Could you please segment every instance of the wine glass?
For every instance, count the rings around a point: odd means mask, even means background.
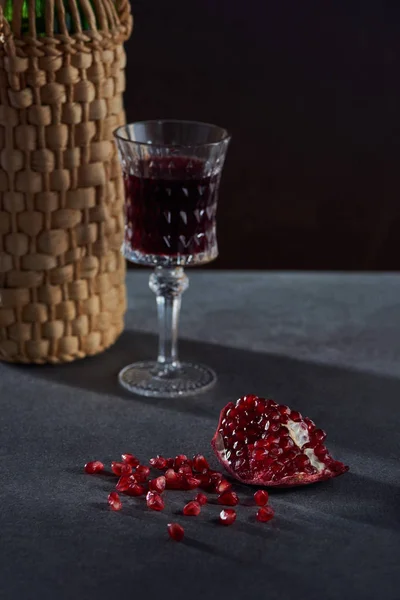
[[[137,264],[155,267],[150,277],[150,288],[156,294],[159,326],[159,347],[157,361],[138,362],[125,367],[119,374],[119,382],[130,391],[144,396],[163,397],[190,396],[209,389],[216,381],[215,372],[203,365],[179,361],[177,345],[178,339],[178,323],[182,293],[188,288],[188,279],[182,267],[205,264],[217,258],[216,215],[220,179],[230,139],[228,132],[220,127],[199,122],[172,120],[154,120],[134,123],[118,128],[115,133],[125,184],[125,236],[122,251],[127,260]]]

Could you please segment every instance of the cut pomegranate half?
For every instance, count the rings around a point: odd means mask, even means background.
[[[322,429],[317,429],[313,421],[283,405],[279,405],[272,400],[250,395],[241,398],[234,404],[228,403],[221,412],[217,430],[211,444],[219,460],[233,477],[246,484],[285,487],[309,484],[338,476],[348,471],[348,467],[332,458],[327,449],[323,444],[326,434]]]

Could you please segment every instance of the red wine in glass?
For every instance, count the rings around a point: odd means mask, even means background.
[[[125,204],[126,218],[125,243],[132,251],[140,255],[163,255],[167,257],[182,257],[183,261],[201,262],[201,256],[207,256],[207,262],[217,254],[216,227],[216,216],[220,173],[215,171],[208,173],[204,162],[199,159],[187,157],[165,158],[154,158],[138,161],[133,174],[124,173],[126,200]]]
[[[122,251],[127,261],[155,268],[149,278],[149,287],[156,294],[159,327],[158,359],[135,362],[123,368],[119,374],[119,381],[124,388],[136,394],[164,398],[196,395],[209,389],[216,381],[216,373],[206,365],[180,361],[178,354],[178,322],[182,295],[188,286],[188,278],[183,267],[206,264],[217,257],[216,218],[219,185],[230,138],[228,131],[215,125],[193,121],[171,120],[154,120],[133,123],[120,127],[115,133],[125,184],[125,236]],[[209,290],[204,290],[203,299]]]

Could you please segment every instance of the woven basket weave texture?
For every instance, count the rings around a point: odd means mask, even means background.
[[[18,35],[21,24],[20,0],[15,0],[15,18],[9,25],[1,15],[2,28],[0,50],[0,360],[38,364],[67,362],[100,352],[111,345],[122,331],[125,308],[125,262],[119,251],[123,236],[123,184],[112,131],[125,122],[122,96],[125,86],[125,55],[122,44],[130,35],[132,24],[128,0],[89,0],[71,1],[74,33],[67,30],[63,1],[46,2],[46,34],[36,32],[35,15],[30,15],[30,34]],[[83,10],[92,30],[82,32],[81,20]],[[62,32],[54,33],[55,14]]]

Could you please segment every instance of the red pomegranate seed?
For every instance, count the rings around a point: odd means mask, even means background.
[[[291,420],[295,421],[296,422],[302,420],[302,415],[298,411],[294,411],[292,410],[289,416],[290,416]]]
[[[121,457],[123,462],[130,465],[130,466],[134,468],[138,466],[140,463],[139,461],[134,455],[130,454],[126,453],[128,454],[122,454]]]
[[[263,507],[259,508],[256,515],[256,519],[260,522],[267,522],[271,520],[274,516],[274,511],[271,507],[267,506],[269,507]]]
[[[320,429],[315,429],[312,434],[312,436],[311,436],[314,443],[321,443],[325,440],[326,436],[326,432],[324,430]]]
[[[150,465],[159,470],[165,470],[167,467],[167,461],[168,460],[163,457],[158,455],[157,457],[153,458],[150,459]]]
[[[132,469],[131,465],[121,462],[113,461],[111,464],[111,468],[113,472],[113,473],[119,477],[123,475],[129,475],[132,473]]]
[[[233,524],[236,519],[236,511],[233,509],[225,509],[220,512],[220,514],[219,519],[221,524],[226,526],[231,525]]]
[[[150,468],[146,466],[140,465],[136,468],[136,470],[134,474],[137,481],[138,482],[142,483],[146,482],[149,476],[150,472]]]
[[[146,496],[147,506],[151,509],[157,511],[161,511],[165,508],[165,504],[163,499],[158,493],[153,491],[149,491]]]
[[[104,465],[102,462],[98,461],[92,461],[90,462],[89,462],[85,465],[84,470],[87,474],[94,474],[102,472],[104,469]]]
[[[131,485],[126,489],[124,491],[125,494],[130,496],[137,497],[146,494],[146,488],[142,485],[134,483]]]
[[[202,472],[206,470],[209,470],[209,466],[208,462],[204,456],[199,454],[198,454],[193,457],[193,466],[194,470],[198,472]]]
[[[199,487],[200,487],[206,491],[211,491],[216,488],[215,487],[211,479],[211,473],[207,472],[206,473],[200,474],[199,473],[199,478],[201,482]]]
[[[314,421],[307,417],[305,417],[304,420],[307,426],[309,431],[313,431],[315,429],[315,425]]]
[[[263,490],[259,490],[254,494],[254,498],[257,505],[261,507],[266,505],[268,503],[269,495],[267,491]]]
[[[201,513],[201,508],[200,504],[196,501],[191,501],[183,507],[183,514],[186,516],[197,516]]]
[[[317,444],[319,445],[315,446],[314,451],[315,454],[319,460],[323,460],[327,458],[328,452],[327,448],[323,445],[321,444]]]
[[[172,469],[168,469],[165,473],[166,483],[166,488],[169,489],[183,489],[184,485],[183,484],[183,479],[181,475],[177,473]]]
[[[116,490],[120,492],[124,492],[125,491],[132,485],[136,483],[134,477],[131,475],[124,475],[120,477],[116,486]]]
[[[159,493],[161,493],[165,490],[166,484],[166,480],[165,476],[159,476],[149,482],[149,488],[151,491],[155,491]]]
[[[177,455],[174,462],[174,468],[177,469],[182,466],[188,463],[188,458],[186,455],[182,454],[178,455]]]
[[[222,505],[230,506],[234,506],[240,503],[237,495],[234,491],[229,490],[225,492],[218,496],[218,503]]]
[[[210,489],[215,492],[217,487],[223,479],[223,475],[221,473],[217,472],[212,472],[211,475],[210,480],[211,482]]]
[[[183,539],[184,535],[184,528],[180,525],[177,523],[169,523],[167,527],[170,537],[175,541],[179,542]]]
[[[301,454],[294,459],[295,464],[299,470],[301,470],[310,465],[310,461],[308,457],[304,454]]]
[[[200,492],[195,496],[195,499],[193,499],[197,502],[202,506],[206,504],[207,504],[208,500],[207,496],[204,494]]]
[[[216,486],[216,492],[219,494],[221,494],[231,489],[232,488],[232,484],[226,480],[224,479],[222,479]]]
[[[185,476],[192,476],[193,474],[192,469],[189,464],[185,464],[178,468],[177,472],[182,475]]]
[[[122,503],[119,496],[116,492],[111,492],[108,497],[108,503],[110,507],[113,511],[117,511],[121,510],[122,506]]]
[[[185,489],[195,489],[200,486],[202,480],[198,478],[193,476],[189,476],[183,479]]]

